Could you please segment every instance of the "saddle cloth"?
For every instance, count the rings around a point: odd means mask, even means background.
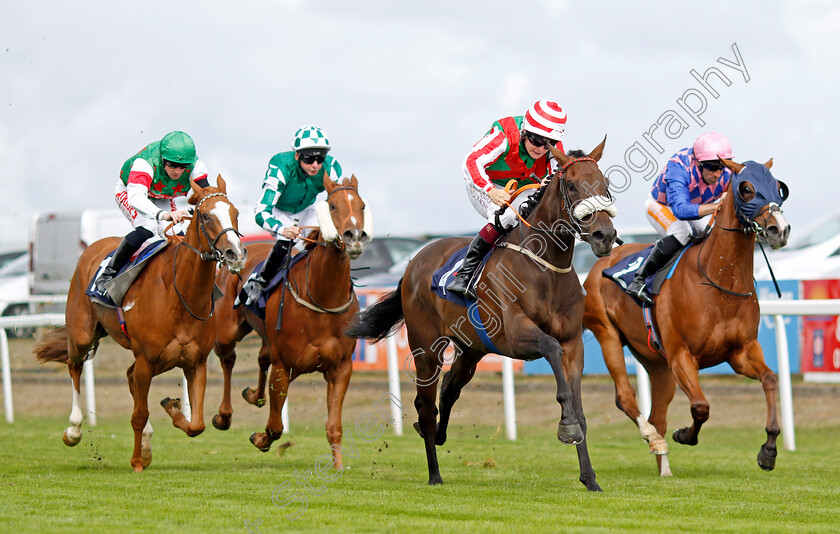
[[[431,290],[439,297],[443,299],[465,307],[470,304],[463,296],[447,292],[446,287],[457,273],[463,263],[469,247],[467,246],[463,248],[455,251],[447,260],[445,264],[433,273],[431,286]],[[484,258],[478,268],[477,268],[470,285],[475,285],[478,281],[483,273],[484,267],[495,248],[494,246]]]
[[[262,268],[264,261],[257,264],[234,301],[234,309],[244,305],[246,309],[256,314],[263,319],[265,318],[265,309],[267,301],[276,288],[284,282],[290,269],[309,254],[309,250],[305,250],[297,254],[286,259],[283,265],[267,284],[256,301],[250,304],[245,304],[247,300],[247,290],[255,283],[254,281]]]
[[[106,284],[107,294],[99,293],[96,289],[95,283],[105,268],[110,262],[114,252],[113,250],[103,259],[90,281],[85,293],[93,300],[105,306],[113,308],[121,306],[123,298],[133,282],[139,275],[148,261],[160,252],[165,249],[168,241],[160,237],[153,237],[146,241],[112,280]]]
[[[627,256],[611,267],[602,271],[602,275],[617,284],[624,290],[629,286],[638,270],[652,251],[653,246],[650,246],[640,251]],[[663,267],[645,280],[645,286],[652,295],[658,295],[663,283],[672,276],[676,266],[685,252],[690,246],[684,248],[677,254]],[[641,305],[641,301],[634,297],[634,300]]]

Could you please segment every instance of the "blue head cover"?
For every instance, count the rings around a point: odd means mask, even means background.
[[[765,165],[752,161],[746,161],[742,170],[738,173],[733,175],[731,182],[731,189],[734,195],[734,201],[737,215],[744,226],[749,226],[761,208],[769,204],[774,203],[779,206],[787,199],[789,190],[786,184],[775,179]],[[750,182],[755,190],[755,196],[751,201],[746,201],[739,195],[739,187],[744,180]]]

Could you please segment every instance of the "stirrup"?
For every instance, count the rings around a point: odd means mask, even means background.
[[[464,297],[468,297],[469,293],[470,285],[468,279],[465,283],[462,278],[456,275],[452,281],[445,287],[446,291]]]
[[[639,284],[639,288],[632,288],[632,283],[628,287],[626,292],[632,296],[653,307],[654,302],[651,294],[647,290],[644,283]]]
[[[250,281],[244,288],[247,295],[246,305],[250,305],[257,302],[265,287],[266,281],[260,276],[258,276]]]

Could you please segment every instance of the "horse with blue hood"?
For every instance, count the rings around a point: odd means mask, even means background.
[[[762,349],[757,340],[760,312],[753,276],[753,262],[756,239],[766,241],[774,249],[786,245],[790,230],[780,207],[789,194],[787,185],[773,177],[770,171],[772,159],[763,165],[752,161],[741,163],[721,158],[722,163],[734,174],[706,238],[685,248],[660,289],[646,325],[642,307],[603,272],[648,245],[624,245],[613,250],[612,254],[596,262],[583,285],[586,290],[584,324],[594,334],[601,346],[605,361],[616,386],[616,404],[637,426],[656,457],[659,475],[671,476],[665,439],[667,410],[678,384],[689,399],[692,425],[674,431],[673,438],[679,444],[696,445],[700,428],[709,418],[710,406],[699,385],[699,370],[725,362],[737,373],[760,381],[764,390],[767,412],[765,427],[767,438],[757,457],[758,465],[766,471],[775,468],[777,435],[781,432],[776,410],[777,378],[765,363]],[[623,349],[625,345],[651,376],[651,414],[646,420],[638,407],[635,394],[627,375]],[[658,333],[659,345],[651,343],[652,333]]]

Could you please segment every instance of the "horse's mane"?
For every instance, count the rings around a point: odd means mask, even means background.
[[[582,157],[586,157],[588,155],[582,150],[578,149],[574,149],[569,151],[566,155],[569,157],[578,158]]]

